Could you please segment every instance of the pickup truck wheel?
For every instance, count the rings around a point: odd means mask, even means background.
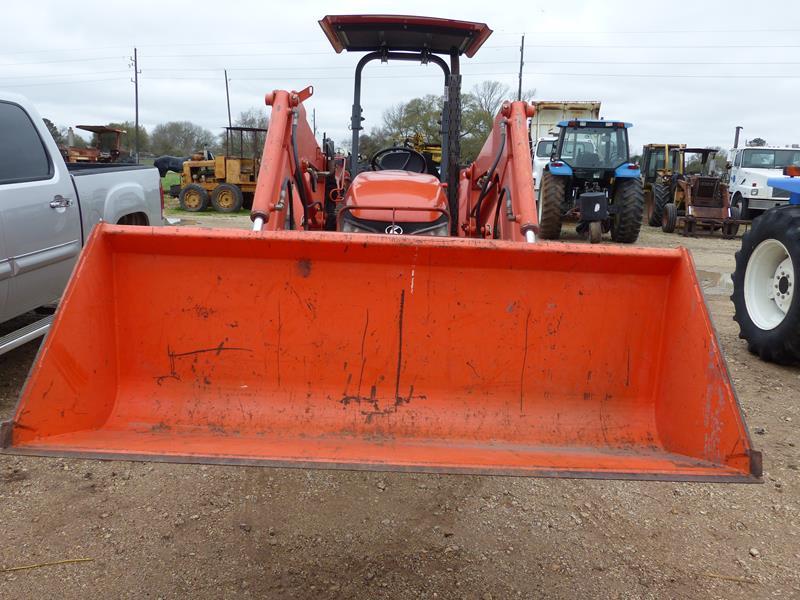
[[[221,213],[234,213],[240,211],[243,205],[243,195],[239,187],[228,183],[221,183],[213,191],[211,195],[211,202],[215,210]]]
[[[653,203],[652,212],[648,224],[651,226],[656,227],[661,226],[664,207],[669,201],[670,197],[670,191],[668,186],[657,184],[652,185]]]
[[[207,191],[200,185],[192,183],[181,189],[179,196],[179,202],[181,209],[190,212],[200,212],[207,209],[209,201],[209,196]]]
[[[641,180],[637,177],[618,180],[613,198],[613,203],[617,208],[617,212],[611,216],[611,237],[614,242],[623,243],[634,243],[638,238],[643,219],[644,201],[644,193]]]
[[[800,293],[796,290],[800,282],[800,208],[792,206],[770,209],[754,221],[750,230],[743,235],[741,249],[735,254],[736,266],[732,278],[734,287],[731,299],[734,305],[734,320],[739,324],[740,332],[739,337],[747,341],[749,350],[764,360],[781,364],[792,364],[800,362]]]
[[[557,239],[560,237],[562,222],[561,224],[562,207],[564,203],[566,191],[565,178],[553,175],[548,171],[544,171],[538,199],[538,218],[540,230],[539,234],[542,239]]]
[[[671,233],[675,231],[677,221],[678,213],[676,205],[672,202],[668,202],[664,207],[662,218],[662,230],[666,233]]]

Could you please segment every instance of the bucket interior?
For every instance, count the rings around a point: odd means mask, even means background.
[[[534,244],[314,233],[132,228],[102,225],[86,248],[6,435],[8,451],[159,460],[426,471],[669,479],[752,479],[760,474],[688,254],[684,251],[544,243]]]

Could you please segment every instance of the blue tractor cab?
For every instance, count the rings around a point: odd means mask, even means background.
[[[588,236],[592,243],[600,242],[604,232],[610,232],[613,242],[632,243],[636,241],[641,226],[644,203],[644,194],[638,165],[630,162],[628,136],[627,129],[633,126],[629,123],[611,120],[590,120],[578,119],[558,122],[559,133],[549,164],[545,166],[538,200],[540,236],[545,239],[558,239],[563,221],[578,220],[577,232]]]

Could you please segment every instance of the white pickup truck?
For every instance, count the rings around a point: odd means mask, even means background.
[[[785,166],[800,166],[800,147],[787,147],[765,146],[759,147],[734,148],[730,152],[729,190],[731,195],[731,204],[740,208],[742,219],[753,219],[763,211],[787,203],[789,198],[789,192],[771,187],[766,183],[769,178],[781,176]]]
[[[34,107],[24,97],[0,92],[0,328],[5,332],[14,318],[57,301],[64,290],[78,256],[93,226],[100,221],[133,225],[163,225],[163,195],[160,178],[155,168],[136,165],[94,164],[86,165],[66,164],[55,142]],[[0,336],[0,355],[43,334],[49,329],[51,317],[46,317]]]

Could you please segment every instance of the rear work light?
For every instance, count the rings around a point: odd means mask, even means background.
[[[784,168],[783,173],[786,176],[792,177],[796,177],[800,176],[800,166],[788,166]]]

